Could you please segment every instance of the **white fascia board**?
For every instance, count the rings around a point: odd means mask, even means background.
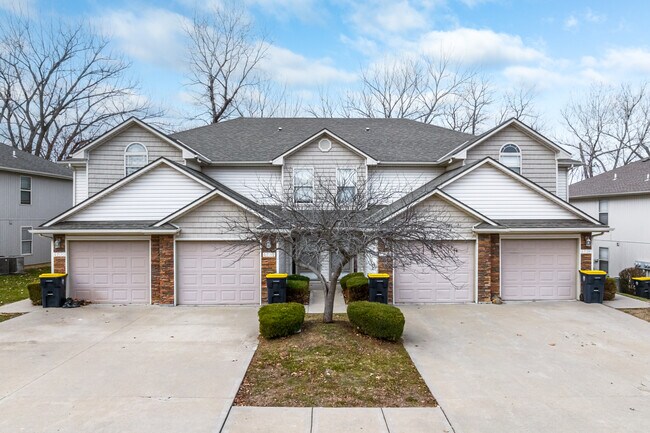
[[[481,161],[468,169],[438,186],[439,190],[445,187],[486,164],[489,164],[503,173],[520,182],[541,195],[557,204],[570,212],[575,214],[595,224],[600,224],[600,222],[584,212],[558,197],[536,184],[529,180],[525,177],[516,173],[489,157],[486,157]]]
[[[325,128],[290,149],[281,155],[275,158],[270,162],[274,165],[283,165],[285,157],[295,152],[309,143],[321,135],[328,135],[338,141],[346,147],[365,158],[367,165],[377,165],[378,161],[363,152],[348,142],[339,137]]]
[[[73,179],[72,174],[68,176],[42,172],[22,169],[17,169],[9,167],[0,167],[0,171],[5,171],[15,173],[19,173],[42,177],[62,179],[72,181]]]
[[[608,232],[614,230],[609,227],[596,228],[592,227],[585,227],[579,228],[496,228],[492,229],[488,228],[475,228],[472,230],[476,233],[548,233],[582,233],[587,232],[591,233],[596,232]]]
[[[90,197],[73,207],[43,224],[44,228],[50,226],[86,208],[103,197],[107,196],[114,191],[140,177],[159,166],[164,164],[189,177],[211,190],[215,187],[212,185],[178,167],[174,164],[170,162],[165,158],[161,157],[152,163],[144,167],[130,175],[123,178],[109,187],[98,193]]]
[[[136,229],[58,229],[38,228],[30,231],[35,234],[131,234],[129,235],[138,234],[175,234],[180,232],[180,228],[172,229]]]

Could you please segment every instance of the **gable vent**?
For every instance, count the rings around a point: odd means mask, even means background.
[[[326,152],[330,151],[332,147],[332,143],[329,139],[323,138],[318,143],[318,147],[321,152]]]

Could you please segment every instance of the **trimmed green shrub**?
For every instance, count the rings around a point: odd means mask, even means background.
[[[287,302],[294,302],[302,304],[308,304],[310,296],[310,282],[308,277],[306,281],[302,279],[291,279],[287,278]]]
[[[645,272],[639,267],[631,267],[624,269],[619,273],[619,278],[620,292],[630,294],[634,294],[635,292],[634,282],[631,278],[640,277],[645,277]]]
[[[357,276],[351,278],[347,280],[346,287],[346,299],[348,303],[352,302],[361,301],[367,301],[369,296],[368,285],[368,279],[364,276]]]
[[[613,278],[607,277],[605,282],[604,293],[604,300],[610,301],[614,299],[617,291],[616,280]]]
[[[353,273],[350,273],[341,278],[340,278],[339,282],[340,284],[342,289],[344,290],[348,289],[346,285],[348,280],[352,278],[359,277],[363,277],[365,276],[363,272],[357,272]]]
[[[40,283],[29,283],[31,284],[27,284],[27,288],[29,295],[29,297],[33,305],[42,305],[42,295]]]
[[[405,323],[405,319],[403,314],[400,309],[394,306],[379,303],[364,301],[350,303],[347,308],[348,320],[364,334],[377,338],[392,341],[397,341],[402,335]]]
[[[287,281],[294,280],[305,281],[309,282],[310,281],[309,277],[297,274],[291,274],[287,276]]]
[[[261,307],[258,312],[260,334],[265,338],[269,339],[288,336],[299,332],[304,321],[305,313],[304,304],[293,303],[282,303],[266,305]]]

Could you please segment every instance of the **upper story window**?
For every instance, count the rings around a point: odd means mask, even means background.
[[[352,168],[337,168],[336,176],[337,188],[337,202],[341,204],[348,204],[352,202],[356,193],[357,175],[357,170]]]
[[[600,222],[604,224],[608,224],[608,200],[606,199],[601,199],[598,204],[598,208],[599,216],[598,218]]]
[[[32,202],[32,178],[28,176],[20,176],[20,204],[25,205],[30,205]]]
[[[517,173],[521,174],[521,162],[522,160],[520,148],[514,144],[510,143],[505,145],[501,148],[500,155],[500,162],[507,167],[513,171]]]
[[[127,176],[145,166],[148,162],[148,157],[147,148],[140,143],[132,143],[128,145],[125,151],[125,174]]]
[[[293,168],[293,179],[294,201],[297,203],[312,203],[314,196],[314,172],[313,168]]]

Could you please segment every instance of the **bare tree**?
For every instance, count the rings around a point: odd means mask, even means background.
[[[202,115],[207,115],[209,123],[216,123],[238,114],[237,108],[245,91],[260,85],[259,65],[269,49],[265,37],[257,33],[252,23],[242,8],[233,3],[226,6],[218,6],[202,16],[197,14],[190,25],[186,26],[185,31],[189,39],[188,58],[190,72],[189,84],[195,93],[196,104],[203,109]]]
[[[279,86],[269,79],[260,82],[257,86],[249,87],[243,91],[238,101],[236,101],[235,108],[237,115],[245,117],[295,117],[299,115],[302,109],[302,102],[301,98],[294,97],[288,93],[286,86]]]
[[[106,40],[96,35],[84,24],[69,25],[53,21],[35,21],[21,17],[5,17],[0,27],[0,138],[17,148],[48,159],[64,159],[81,145],[97,137],[107,129],[131,116],[143,118],[160,115],[151,111],[148,101],[139,95],[136,83],[126,78],[129,63],[109,52]]]
[[[502,96],[501,105],[497,114],[497,125],[511,118],[517,119],[525,123],[529,126],[537,130],[541,129],[542,125],[541,115],[536,109],[535,105],[538,95],[537,87],[533,86],[520,85],[505,91]]]
[[[279,250],[291,257],[296,264],[313,272],[323,284],[325,297],[324,321],[331,323],[337,282],[345,266],[356,258],[370,263],[390,256],[395,266],[403,266],[415,263],[428,266],[444,275],[452,274],[459,264],[456,251],[451,241],[458,238],[456,228],[445,211],[421,206],[411,206],[406,203],[388,212],[384,205],[391,201],[396,191],[384,184],[380,177],[374,177],[369,180],[362,179],[355,170],[348,170],[344,178],[337,180],[333,173],[318,172],[301,186],[285,189],[277,185],[265,185],[257,193],[267,205],[262,219],[245,213],[229,219],[229,232],[243,234],[241,239],[249,241],[254,245],[277,244]],[[333,256],[328,274],[324,272],[319,264]]]
[[[493,102],[494,91],[491,83],[487,77],[481,75],[477,75],[472,77],[465,83],[460,93],[452,99],[452,103],[447,106],[444,118],[444,125],[454,130],[472,134],[476,134],[490,117],[488,109]]]
[[[342,106],[340,99],[336,99],[331,95],[330,90],[322,87],[318,89],[318,98],[316,102],[307,106],[306,111],[309,115],[318,118],[349,117],[351,117],[351,113]]]

